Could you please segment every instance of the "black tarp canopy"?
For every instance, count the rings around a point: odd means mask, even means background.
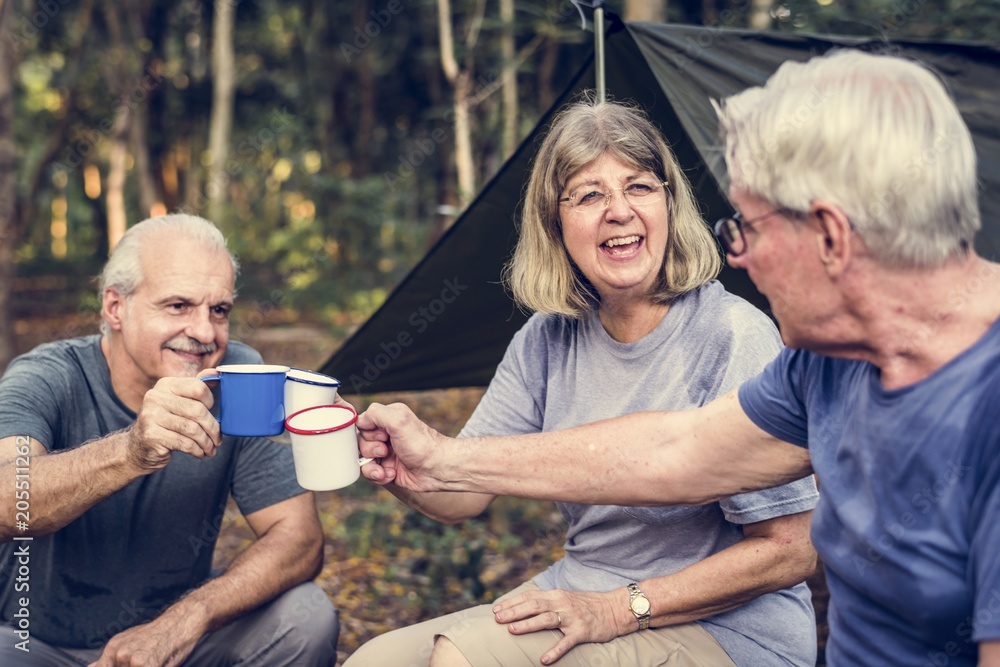
[[[611,21],[605,42],[608,97],[640,104],[665,134],[690,180],[708,222],[732,212],[726,196],[727,184],[711,101],[763,83],[786,59],[802,61],[836,47],[852,47],[916,58],[944,76],[974,137],[978,156],[984,229],[977,238],[977,251],[986,258],[1000,257],[1000,49],[984,44],[919,41],[892,41],[732,30],[707,27]],[[535,152],[554,112],[596,81],[592,56],[522,145],[446,233],[377,310],[326,362],[321,370],[341,379],[343,392],[353,394],[488,385],[509,341],[529,316],[518,309],[500,284],[501,269],[511,255],[517,236],[517,209]],[[726,268],[720,277],[725,287],[767,311],[767,304],[743,272]]]

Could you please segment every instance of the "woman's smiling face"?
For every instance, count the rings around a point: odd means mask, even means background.
[[[563,243],[573,261],[598,292],[603,303],[616,299],[644,297],[656,286],[662,268],[667,240],[668,220],[667,192],[656,175],[624,163],[607,152],[582,168],[570,178],[562,195],[578,201],[590,193],[612,193],[607,209],[600,200],[591,207],[573,206],[568,202],[561,204],[560,211]],[[640,203],[628,200],[623,194],[630,186],[634,189],[652,188],[656,191],[643,198]]]

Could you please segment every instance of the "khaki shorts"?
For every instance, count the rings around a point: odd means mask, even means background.
[[[444,636],[453,642],[474,667],[499,667],[540,666],[540,656],[557,643],[563,634],[557,630],[545,630],[523,635],[511,635],[506,626],[495,622],[491,604],[475,607],[387,633],[368,642],[350,657],[343,667],[427,667],[436,636]],[[624,665],[640,667],[735,667],[733,661],[713,637],[698,623],[689,623],[631,633],[608,642],[577,645],[556,663],[557,667],[618,667]],[[535,584],[528,582],[504,595],[502,600],[530,590],[539,590]]]

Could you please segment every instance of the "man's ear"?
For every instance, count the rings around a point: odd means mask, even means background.
[[[114,287],[109,287],[104,290],[102,301],[102,317],[112,331],[120,331],[122,327],[122,319],[127,307],[126,300]]]
[[[852,224],[840,207],[820,200],[814,200],[811,205],[810,212],[818,227],[817,246],[820,260],[831,276],[836,276],[843,272],[852,257],[853,248],[851,243],[853,231]]]

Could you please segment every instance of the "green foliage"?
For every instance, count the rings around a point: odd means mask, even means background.
[[[343,3],[259,0],[237,3],[234,37],[235,101],[228,156],[221,182],[208,183],[208,120],[212,105],[212,4],[199,0],[141,0],[134,2],[51,3],[49,13],[27,0],[12,0],[14,12],[3,33],[17,53],[14,137],[19,151],[18,188],[23,227],[17,254],[20,275],[49,271],[64,274],[101,264],[108,244],[107,192],[113,139],[120,128],[128,151],[123,203],[130,223],[144,218],[143,192],[168,209],[207,214],[209,193],[221,187],[228,197],[216,220],[228,234],[244,265],[240,291],[251,313],[296,313],[347,330],[371,313],[442,232],[449,219],[438,212],[457,203],[454,167],[452,90],[440,67],[436,0],[401,0],[394,15],[381,2]],[[772,28],[783,31],[848,34],[886,39],[923,38],[997,41],[1000,36],[1000,0],[788,0],[771,4]],[[578,68],[590,45],[590,34],[579,31],[577,11],[568,0],[528,0],[516,2],[516,48],[526,50],[518,81],[520,130],[522,137]],[[480,185],[501,166],[500,41],[503,29],[495,4],[463,0],[452,0],[457,59],[473,79],[472,138]],[[669,3],[671,20],[694,23],[726,16],[725,27],[745,27],[754,4],[744,0],[681,0]],[[80,292],[88,290],[87,274],[77,274]],[[608,10],[621,13],[625,0],[608,3]]]

